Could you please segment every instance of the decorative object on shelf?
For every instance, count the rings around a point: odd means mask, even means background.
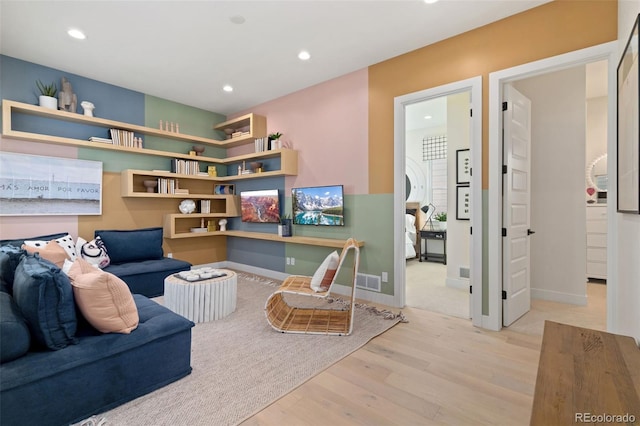
[[[47,85],[43,84],[40,80],[36,80],[36,85],[40,92],[39,101],[39,105],[45,108],[57,110],[58,108],[58,100],[56,97],[57,92],[57,88],[54,81],[51,85]]]
[[[88,101],[82,101],[81,104],[85,116],[93,117],[93,110],[95,109],[95,105],[92,103]]]
[[[207,223],[207,228],[208,232],[212,232],[216,230],[215,220],[208,220]]]
[[[278,225],[278,235],[282,237],[288,237],[292,236],[292,220],[288,214],[287,214],[280,217],[280,225]]]
[[[155,193],[158,185],[158,180],[144,180],[143,183],[148,193]]]
[[[282,137],[282,133],[278,132],[274,132],[274,133],[269,134],[268,138],[270,142],[269,150],[273,150],[282,148],[282,141],[278,140]]]
[[[228,139],[230,139],[232,138],[232,134],[236,131],[232,128],[225,128],[224,131],[226,134]]]
[[[234,194],[234,186],[233,184],[227,185],[222,184],[220,185],[215,185],[214,188],[214,194],[217,195],[229,195]]]
[[[159,129],[162,131],[173,133],[180,133],[179,123],[176,123],[167,121],[159,120]]]
[[[263,164],[264,163],[255,161],[256,162],[249,162],[250,166],[254,173],[259,173],[263,171]]]
[[[596,192],[596,189],[593,187],[589,187],[586,189],[587,195],[588,193],[589,198],[587,201],[588,204],[592,204],[596,202],[596,201],[593,197]]]
[[[219,221],[220,231],[226,231],[227,220],[226,219],[222,219]]]
[[[216,166],[208,166],[207,171],[208,175],[212,177],[217,177],[217,170]]]
[[[65,77],[61,77],[61,89],[58,95],[58,106],[60,110],[76,113],[77,111],[77,95],[73,92],[71,84]]]
[[[190,199],[185,199],[180,203],[179,208],[180,212],[184,214],[190,214],[194,212],[196,208],[196,204],[194,200]]]
[[[196,155],[200,156],[204,153],[205,149],[206,148],[202,145],[194,145],[193,147],[192,145],[192,150],[195,151]]]
[[[190,228],[190,232],[195,233],[199,233],[208,232],[208,229],[205,227],[198,227],[194,228]]]

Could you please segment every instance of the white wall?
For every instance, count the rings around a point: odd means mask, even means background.
[[[640,215],[622,214],[615,214],[613,226],[614,256],[609,258],[616,282],[615,291],[609,291],[608,295],[609,301],[608,307],[614,307],[614,309],[608,309],[608,326],[610,331],[635,337],[640,342]],[[620,0],[618,4],[618,21],[619,59],[627,41],[636,17],[640,11],[640,0]],[[610,160],[610,171],[612,169]],[[615,140],[610,142],[615,144]]]
[[[470,220],[456,220],[456,150],[469,149],[470,145],[470,92],[464,92],[448,96],[447,108],[448,162],[448,183],[447,242],[447,286],[466,289],[469,287],[469,278],[460,278],[460,268],[469,268],[470,262]]]
[[[531,228],[536,232],[531,238],[531,297],[567,303],[586,304],[586,215],[584,198],[585,188],[585,148],[586,118],[585,95],[585,67],[581,66],[519,81],[514,86],[532,101]]]

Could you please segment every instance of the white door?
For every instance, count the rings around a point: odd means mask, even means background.
[[[530,310],[530,244],[529,237],[532,233],[530,229],[530,201],[531,105],[531,101],[509,85],[504,87],[506,110],[503,106],[503,151],[505,171],[503,175],[503,295],[503,325],[506,327]]]

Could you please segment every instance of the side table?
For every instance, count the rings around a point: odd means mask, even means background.
[[[429,261],[438,262],[442,263],[446,265],[447,261],[447,252],[446,247],[447,231],[421,230],[420,233],[420,240],[425,240],[425,249],[423,255],[425,261]],[[428,246],[428,240],[438,240],[443,242],[443,253],[438,253],[430,252]],[[422,261],[422,257],[420,257],[419,261]]]
[[[173,275],[166,277],[164,282],[165,290],[164,296],[165,306],[174,312],[179,314],[196,323],[222,319],[235,311],[237,298],[237,276],[234,271],[222,269],[224,276],[198,281],[187,281]]]

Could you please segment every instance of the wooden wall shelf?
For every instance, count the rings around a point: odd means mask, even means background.
[[[342,248],[347,240],[300,236],[282,237],[276,234],[241,231],[224,231],[219,234],[234,237],[257,239],[271,241],[286,243],[320,246],[338,248]],[[358,247],[364,247],[364,241],[358,241]]]

